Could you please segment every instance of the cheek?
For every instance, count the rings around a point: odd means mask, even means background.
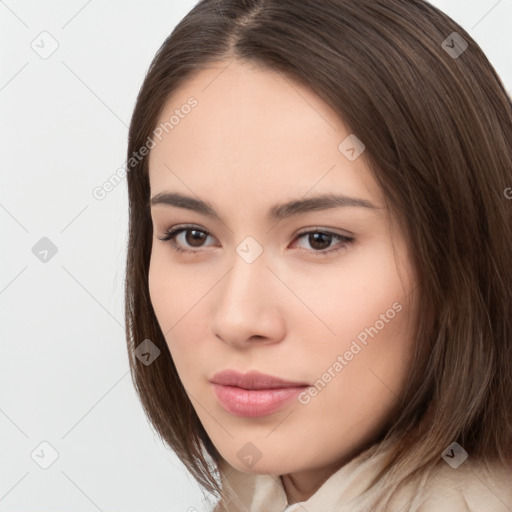
[[[319,407],[341,403],[354,412],[360,411],[364,414],[367,409],[365,404],[378,408],[385,403],[386,407],[399,399],[409,367],[414,347],[410,334],[412,325],[413,304],[411,294],[413,290],[410,269],[403,268],[400,276],[397,271],[392,251],[384,248],[358,252],[357,260],[352,261],[343,272],[324,284],[323,297],[316,302],[317,310],[335,334],[315,338],[312,332],[306,338],[315,344],[315,351],[305,345],[303,354],[313,372],[323,398],[316,399]]]
[[[170,277],[163,271],[163,267],[153,253],[151,259],[148,274],[148,285],[150,300],[161,329],[164,333],[172,327],[171,315],[173,310],[171,302],[173,298],[169,291],[168,281],[170,283]]]
[[[350,316],[350,311],[344,311],[338,318],[337,329],[339,334],[336,341],[323,344],[322,351],[310,351],[306,353],[314,390],[310,396],[304,396],[301,408],[302,428],[316,433],[313,439],[325,449],[325,453],[333,453],[351,446],[357,446],[376,435],[402,406],[402,398],[410,363],[413,345],[408,332],[408,312],[405,303],[399,312],[380,329],[372,330],[380,312],[384,313],[389,304],[385,296],[380,296],[367,305],[368,312],[362,317]],[[400,293],[395,297],[400,299]]]
[[[198,293],[194,291],[197,287],[194,283],[184,283],[184,272],[179,270],[178,266],[173,264],[169,257],[168,253],[169,249],[158,246],[152,251],[148,274],[148,285],[150,300],[163,333],[166,334],[177,325],[180,320],[192,307],[194,303],[194,296]]]
[[[203,282],[203,286],[195,285],[184,286],[185,274],[176,270],[163,258],[156,253],[151,259],[148,276],[148,285],[151,303],[157,320],[168,346],[180,378],[185,384],[192,374],[191,369],[197,366],[197,344],[204,337],[197,315],[201,315],[201,297],[211,285]]]
[[[180,312],[183,308],[183,304],[187,302],[186,292],[179,281],[176,274],[169,265],[164,263],[159,256],[153,254],[151,258],[148,276],[148,286],[151,304],[161,330],[172,354],[174,348],[169,340],[177,339],[175,335],[180,325],[180,318],[184,315]]]
[[[370,332],[383,332],[378,337],[386,337],[408,314],[404,303],[412,285],[404,268],[402,272],[403,284],[400,279],[391,249],[386,244],[382,243],[357,252],[345,259],[339,269],[327,268],[325,276],[317,275],[315,288],[311,289],[311,280],[306,275],[303,279],[304,287],[298,294],[306,299],[312,310],[330,327],[331,333],[326,332],[325,343],[342,349],[345,344],[350,345],[350,340],[361,334],[361,342],[371,338]]]

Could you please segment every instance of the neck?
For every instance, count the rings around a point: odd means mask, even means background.
[[[314,495],[327,479],[339,469],[344,464],[339,461],[328,466],[320,468],[287,474],[280,476],[287,498],[289,505],[307,500]]]

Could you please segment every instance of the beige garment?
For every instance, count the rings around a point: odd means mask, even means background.
[[[374,501],[382,491],[378,483],[370,487],[372,479],[376,476],[383,463],[385,453],[377,450],[378,446],[374,445],[339,469],[307,501],[289,505],[280,477],[245,473],[239,471],[226,462],[220,466],[221,484],[230,497],[226,500],[221,499],[216,505],[213,512],[375,512]],[[403,488],[394,495],[385,509],[386,512],[512,512],[512,470],[497,467],[490,473],[482,464],[474,461],[469,457],[455,470],[443,460],[431,471],[425,473]]]

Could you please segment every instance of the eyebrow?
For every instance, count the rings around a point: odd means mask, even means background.
[[[341,207],[359,207],[374,210],[381,210],[367,200],[343,195],[325,194],[305,199],[291,200],[291,201],[273,206],[269,211],[268,216],[270,220],[279,220],[309,212],[326,210]],[[192,210],[209,217],[222,220],[211,204],[195,198],[177,193],[163,192],[154,196],[150,202],[151,206],[161,205],[172,206]]]

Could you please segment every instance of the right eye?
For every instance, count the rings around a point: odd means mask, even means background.
[[[170,244],[177,252],[188,253],[195,253],[199,251],[184,248],[179,244],[176,243],[176,239],[180,234],[185,233],[185,237],[181,239],[188,244],[194,244],[199,241],[199,245],[189,245],[189,247],[195,247],[200,248],[204,246],[200,243],[208,238],[207,237],[211,235],[205,230],[199,229],[195,226],[177,226],[179,227],[170,228],[165,232],[163,237],[157,237],[162,241]]]

